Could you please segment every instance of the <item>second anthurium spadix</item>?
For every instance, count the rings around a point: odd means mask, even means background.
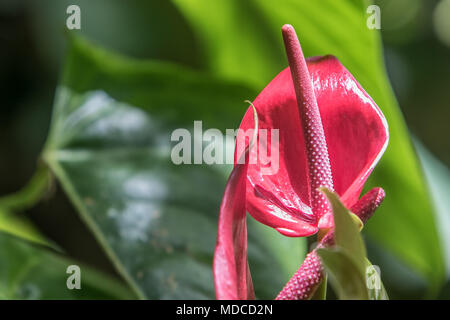
[[[247,260],[245,223],[246,211],[258,221],[289,237],[299,237],[330,233],[322,239],[325,245],[332,242],[333,224],[333,214],[328,200],[319,188],[325,188],[336,193],[343,204],[365,222],[384,198],[384,191],[378,187],[360,199],[360,194],[367,179],[387,147],[388,141],[388,128],[386,120],[377,105],[345,67],[333,56],[305,58],[293,27],[285,24],[282,30],[289,66],[278,74],[263,90],[253,102],[257,117],[251,107],[245,114],[240,126],[241,133],[257,127],[268,130],[279,129],[279,139],[276,147],[279,153],[279,161],[274,172],[264,171],[269,159],[248,144],[246,151],[256,159],[255,163],[237,163],[244,154],[237,154],[240,149],[236,148],[235,167],[228,182],[220,212],[217,247],[214,259],[214,274],[217,298],[222,299],[242,299],[254,297]],[[318,277],[321,273],[320,260],[306,261]],[[270,151],[272,141],[267,141],[265,148]],[[296,298],[307,298],[308,294],[303,293]],[[285,297],[295,298],[295,293]],[[237,136],[238,141],[244,137]]]

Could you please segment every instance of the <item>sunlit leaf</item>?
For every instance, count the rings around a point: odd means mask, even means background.
[[[414,141],[419,157],[421,161],[433,201],[437,213],[437,227],[440,231],[441,240],[443,244],[444,251],[446,262],[447,278],[450,278],[450,198],[448,195],[450,188],[450,172],[448,168],[436,158],[416,139]]]

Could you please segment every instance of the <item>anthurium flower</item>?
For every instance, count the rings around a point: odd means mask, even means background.
[[[289,24],[282,28],[288,58],[290,66],[277,75],[257,97],[253,103],[258,113],[260,129],[279,129],[279,158],[278,171],[271,175],[263,174],[262,168],[267,161],[261,154],[252,155],[259,161],[248,166],[246,209],[254,218],[288,236],[308,236],[316,233],[319,229],[332,227],[332,215],[325,197],[316,189],[321,186],[336,191],[347,208],[351,208],[356,203],[365,182],[386,148],[388,141],[388,129],[386,120],[376,104],[344,66],[333,56],[314,57],[305,60],[294,29]],[[240,125],[241,133],[254,127],[252,111],[248,110]],[[270,140],[265,147],[271,151]],[[238,140],[243,138],[238,135]],[[255,147],[252,152],[257,152]]]
[[[294,30],[291,25],[285,25],[282,29],[290,67],[278,74],[257,97],[253,104],[256,111],[249,108],[241,123],[237,143],[245,140],[248,130],[256,128],[270,130],[279,129],[279,162],[275,167],[279,169],[269,174],[264,169],[270,159],[258,150],[262,147],[272,151],[272,141],[263,141],[254,135],[244,154],[238,154],[240,148],[236,148],[235,165],[226,187],[220,210],[218,234],[213,269],[217,299],[253,299],[254,295],[247,258],[246,211],[259,221],[288,236],[310,236],[321,229],[329,231],[318,246],[330,245],[333,241],[332,214],[327,199],[319,192],[318,187],[325,187],[336,192],[344,204],[364,222],[370,217],[384,198],[384,191],[380,188],[373,189],[359,200],[360,194],[365,182],[386,148],[388,141],[388,130],[385,118],[375,103],[354,78],[335,57],[328,56],[305,59]],[[314,250],[307,257],[298,271],[279,294],[278,299],[305,299],[311,296],[322,279],[322,266]],[[245,159],[257,159],[256,163],[241,162]],[[251,148],[256,139],[257,148]]]

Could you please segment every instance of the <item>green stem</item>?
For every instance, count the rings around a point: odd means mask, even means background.
[[[321,283],[311,298],[311,300],[326,300],[327,286],[327,275],[325,272]]]
[[[32,177],[28,183],[20,190],[12,194],[4,196],[0,198],[0,208],[13,212],[16,211],[21,211],[32,207],[41,200],[43,196],[47,193],[50,188],[52,180],[52,176],[47,166],[40,164]]]

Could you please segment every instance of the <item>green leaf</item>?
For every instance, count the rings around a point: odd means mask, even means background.
[[[355,223],[355,217],[358,218],[348,210],[341,202],[338,195],[326,188],[319,188],[326,195],[332,207],[334,222],[334,234],[336,245],[342,248],[348,252],[354,260],[355,264],[362,274],[366,269],[366,265],[365,261],[366,257],[366,251],[360,232],[358,224],[362,222],[358,219],[359,223]]]
[[[227,82],[168,63],[127,59],[101,50],[75,37],[71,42],[62,84],[57,92],[50,134],[43,154],[46,162],[120,273],[141,298],[160,299],[193,299],[214,298],[212,271],[212,259],[216,238],[218,213],[229,166],[175,165],[171,160],[171,132],[178,128],[192,128],[195,120],[203,119],[203,130],[212,127],[221,129],[236,128],[247,107],[243,100],[254,95],[253,91],[239,84]],[[300,264],[302,253],[281,259],[276,253],[293,244],[279,241],[280,237],[266,238],[262,231],[249,222],[249,259],[257,297],[272,299],[295,270],[292,261]]]
[[[443,250],[439,240],[434,213],[429,195],[401,113],[394,96],[385,71],[379,32],[366,27],[368,1],[350,0],[345,1],[323,0],[319,1],[299,0],[287,0],[280,2],[252,0],[248,1],[232,0],[203,1],[199,0],[172,0],[187,19],[201,43],[210,71],[224,77],[249,83],[259,91],[287,65],[280,29],[283,24],[290,23],[296,28],[306,56],[333,54],[345,65],[377,103],[386,117],[390,128],[390,142],[387,150],[368,182],[366,187],[380,186],[384,188],[387,195],[383,205],[372,219],[366,230],[373,240],[394,254],[411,268],[424,276],[433,287],[442,282],[444,274]]]
[[[389,300],[389,298],[385,288],[381,279],[381,273],[378,267],[373,265],[368,259],[365,259],[365,267],[366,265],[365,274],[366,286],[368,291],[368,295],[370,300]]]
[[[323,187],[319,190],[325,194],[332,207],[334,222],[334,235],[336,247],[327,251],[323,252],[319,248],[319,254],[327,270],[331,275],[331,282],[335,288],[338,295],[341,299],[360,299],[383,300],[389,299],[382,283],[378,267],[371,264],[366,257],[366,249],[360,233],[362,222],[359,218],[348,210],[340,200],[338,195],[326,188]],[[364,282],[365,294],[360,293],[362,279]]]
[[[172,0],[189,22],[200,41],[211,71],[227,78],[247,81],[260,89],[264,86],[287,65],[287,61],[281,35],[281,27],[288,23],[293,25],[296,29],[306,56],[334,54],[355,73],[370,72],[363,79],[377,83],[384,74],[380,52],[379,33],[366,27],[366,16],[367,1],[353,0],[340,1],[326,0],[315,2],[304,0],[285,0],[278,3],[253,0],[248,1],[230,0],[219,0],[212,2],[200,0]],[[381,79],[384,83],[387,79]]]
[[[339,298],[342,300],[366,300],[369,298],[364,275],[359,268],[352,257],[348,253],[345,249],[338,247],[326,249],[320,248],[317,251],[328,274],[330,282]]]
[[[440,234],[445,256],[447,274],[447,278],[450,278],[450,198],[448,195],[448,190],[450,190],[450,172],[448,168],[435,157],[421,144],[419,140],[414,139],[415,146],[419,157],[421,161],[433,201],[437,214],[437,227],[440,231]]]
[[[40,167],[25,187],[21,190],[13,194],[1,197],[0,198],[0,231],[6,232],[21,238],[40,244],[56,248],[58,247],[49,241],[40,232],[29,220],[22,212],[24,210],[34,205],[42,198],[49,188],[51,178],[48,168]]]
[[[331,283],[339,298],[343,300],[388,300],[389,298],[382,282],[378,267],[371,264],[369,260],[365,259],[365,268],[363,274],[347,250],[341,247],[335,247],[326,249],[318,249],[317,251],[328,274]]]
[[[0,259],[0,299],[123,299],[131,299],[135,297],[130,290],[114,279],[93,269],[49,252],[41,247],[36,247],[27,242],[7,234],[0,232],[0,249],[2,253],[2,259]],[[70,275],[66,273],[67,267],[71,265],[79,265],[81,272],[80,282],[81,289],[68,290],[66,283],[67,279]]]
[[[36,243],[50,246],[54,247],[36,228],[28,219],[21,214],[13,213],[6,210],[0,208],[0,231],[9,233],[16,236]]]
[[[11,211],[21,211],[29,208],[36,204],[45,194],[49,190],[51,182],[51,175],[48,169],[44,166],[40,166],[35,173],[26,186],[19,191],[13,194],[1,197],[0,198],[0,208]]]

